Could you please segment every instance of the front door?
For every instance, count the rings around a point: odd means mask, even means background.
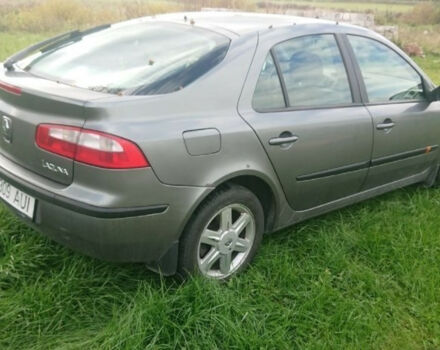
[[[266,58],[262,57],[260,62],[253,62],[257,67],[255,89],[253,90],[252,107],[247,108],[241,104],[240,113],[255,130],[277,173],[291,207],[299,211],[309,209],[357,193],[363,185],[368,171],[372,146],[372,120],[366,108],[355,102],[344,62],[335,36],[331,34],[319,34],[294,38],[274,46]]]
[[[437,156],[440,139],[440,106],[438,102],[429,103],[425,97],[422,78],[416,70],[401,56],[394,50],[375,40],[360,36],[348,35],[348,40],[351,46],[362,77],[364,90],[368,101],[366,105],[373,119],[374,127],[374,145],[372,154],[371,167],[365,186],[366,189],[386,184],[418,174],[429,169],[433,164]]]

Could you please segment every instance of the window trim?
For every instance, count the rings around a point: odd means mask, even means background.
[[[351,58],[352,64],[355,70],[361,92],[361,96],[363,105],[368,106],[377,106],[384,105],[401,104],[412,103],[410,104],[419,103],[429,103],[427,96],[427,89],[425,80],[423,76],[420,72],[417,66],[392,47],[386,43],[373,37],[357,34],[346,33],[342,34],[343,40],[347,46],[348,54]],[[384,46],[396,54],[413,69],[420,78],[422,84],[425,97],[423,100],[417,99],[406,100],[370,102],[367,90],[363,76],[359,64],[358,60],[349,39],[349,36],[355,36],[374,41]]]
[[[320,33],[308,34],[292,37],[282,41],[278,42],[271,47],[269,51],[275,64],[285,102],[285,107],[281,108],[272,108],[261,110],[255,109],[252,103],[252,108],[255,112],[263,114],[270,113],[276,113],[297,111],[331,109],[356,107],[363,106],[359,83],[355,74],[356,70],[351,61],[350,56],[339,33],[329,32],[324,32]],[[297,106],[291,107],[284,79],[284,76],[281,71],[278,58],[274,50],[275,47],[289,41],[304,37],[315,36],[322,36],[325,35],[332,35],[335,41],[342,60],[350,90],[352,101],[351,103],[337,104],[313,106]],[[256,86],[255,86],[253,94],[255,93]]]
[[[279,109],[285,109],[288,105],[288,97],[285,93],[285,89],[283,88],[284,84],[285,84],[284,79],[281,78],[279,67],[279,63],[272,51],[272,49],[270,49],[264,60],[263,65],[259,71],[259,76],[257,80],[256,84],[253,90],[251,102],[251,108],[255,111],[259,113],[264,113]],[[262,110],[257,109],[254,105],[254,101],[255,93],[257,89],[260,77],[264,67],[264,66],[270,56],[274,64],[277,75],[281,90],[281,93],[283,97],[284,103],[284,107],[276,108],[270,108]]]
[[[284,108],[289,108],[290,104],[290,99],[288,95],[284,77],[282,73],[280,64],[277,56],[273,49],[275,48],[273,47],[272,47],[269,52],[269,53],[272,57],[280,83],[280,85],[284,99],[285,104]]]

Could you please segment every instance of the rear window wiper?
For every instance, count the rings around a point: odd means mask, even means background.
[[[105,24],[84,31],[76,30],[65,33],[46,40],[33,45],[20,51],[7,59],[2,65],[9,71],[14,69],[14,64],[23,59],[27,57],[31,54],[36,51],[45,52],[53,49],[63,44],[68,43],[72,41],[76,41],[80,40],[85,36],[108,28],[112,25],[109,24]]]

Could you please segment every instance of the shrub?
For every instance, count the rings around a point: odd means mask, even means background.
[[[416,27],[405,25],[400,25],[399,28],[399,38],[398,45],[405,49],[406,46],[415,44],[421,48],[422,48],[425,53],[431,53],[440,54],[440,37],[438,33],[440,29],[440,25],[425,26],[421,27]]]
[[[217,8],[238,9],[246,11],[255,11],[257,7],[256,2],[252,0],[181,0],[180,3],[183,4],[184,8],[188,10],[193,10],[197,11],[205,7]]]
[[[6,21],[7,25],[10,30],[33,31],[53,31],[63,29],[69,27],[79,27],[91,22],[90,12],[80,2],[73,0],[47,0],[32,6],[21,10],[15,13],[12,13],[6,16]]]
[[[414,6],[412,10],[402,16],[402,20],[407,23],[413,25],[423,25],[436,24],[440,23],[440,6],[438,3],[430,2],[421,2]]]
[[[55,32],[91,26],[106,23],[110,23],[138,17],[168,12],[173,12],[185,10],[199,10],[204,7],[215,7],[239,9],[250,11],[257,9],[254,0],[183,0],[179,1],[167,0],[133,0],[129,1],[117,0],[97,0],[93,1],[81,0],[0,0],[2,4],[0,8],[0,30],[36,32]]]
[[[57,32],[77,28],[83,28],[104,23],[110,23],[132,18],[161,13],[181,10],[183,8],[180,4],[163,1],[117,1],[113,2],[108,6],[102,6],[108,3],[103,1],[67,0],[45,0],[41,2],[33,2],[27,1],[27,6],[10,5],[6,11],[0,13],[0,20],[3,26],[0,23],[0,30],[38,32]]]

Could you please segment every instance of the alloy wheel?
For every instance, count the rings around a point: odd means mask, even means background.
[[[249,208],[241,204],[231,204],[218,211],[208,222],[201,235],[198,246],[198,254],[197,258],[198,266],[202,274],[211,278],[222,279],[226,278],[235,272],[244,263],[252,248],[254,242],[255,236],[256,225],[254,216]]]

